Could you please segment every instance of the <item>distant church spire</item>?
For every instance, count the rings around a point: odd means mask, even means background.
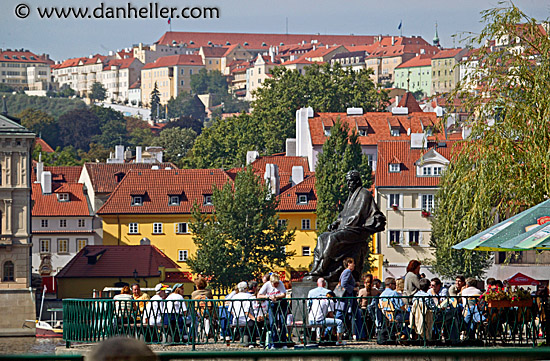
[[[437,27],[438,27],[437,22],[435,24],[435,34],[433,40],[433,45],[439,47],[440,45],[440,39],[439,39]]]
[[[6,97],[4,94],[2,101],[3,99],[3,108],[1,113],[0,114],[4,115],[8,115],[8,113],[6,101]]]

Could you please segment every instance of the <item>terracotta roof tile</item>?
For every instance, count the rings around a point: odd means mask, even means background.
[[[143,170],[136,169],[128,172],[124,178],[118,185],[104,205],[98,210],[97,214],[190,214],[194,203],[198,202],[201,206],[201,211],[209,213],[213,211],[213,206],[203,204],[204,196],[212,194],[213,186],[222,187],[227,181],[232,181],[225,171],[218,169],[176,169],[168,170],[164,169],[152,170],[143,169]],[[131,206],[133,195],[143,195],[143,206]],[[171,195],[180,197],[180,205],[169,205],[169,199]]]
[[[410,145],[410,141],[398,140],[396,141],[380,141],[378,144],[378,156],[375,180],[375,187],[436,187],[439,185],[440,177],[422,177],[416,176],[416,170],[415,163],[427,152],[437,144],[434,142],[428,142],[428,149],[411,149]],[[453,154],[457,153],[461,146],[461,142],[445,140],[446,147],[437,147],[436,151],[448,160],[452,160]],[[401,172],[389,172],[389,163],[399,163],[401,166]]]
[[[147,164],[149,163],[123,163],[119,164],[115,163],[111,164],[103,163],[85,163],[84,167],[89,174],[95,193],[111,193],[116,187],[118,183],[116,175],[121,173],[124,175],[133,169],[140,170],[144,170],[151,169],[153,165],[155,165],[162,169],[169,167],[174,169],[178,167],[171,163]]]
[[[27,50],[23,51],[10,51],[4,50],[6,51],[0,51],[0,62],[7,62],[30,63],[40,63],[47,64],[48,62],[37,55]]]
[[[35,147],[39,145],[41,146],[41,150],[47,153],[53,153],[55,152],[53,148],[45,141],[41,138],[37,137],[35,138],[34,147]]]
[[[203,66],[203,61],[201,55],[194,55],[182,54],[180,55],[172,55],[159,58],[154,62],[146,64],[142,69],[150,69],[163,67],[188,65]]]
[[[45,166],[42,171],[48,171],[52,173],[52,182],[57,183],[77,183],[79,179],[80,175],[82,171],[82,166]],[[31,177],[31,181],[34,182],[36,181],[36,166],[34,165],[32,170]]]
[[[375,42],[376,37],[371,35],[326,35],[304,34],[270,34],[248,33],[227,33],[193,32],[166,32],[156,43],[165,45],[180,44],[186,44],[197,47],[204,46],[225,46],[226,42],[233,44],[243,44],[244,48],[255,49],[263,49],[268,50],[270,45],[277,46],[283,46],[292,44],[309,43],[316,40],[318,44],[326,44],[331,45],[335,44],[348,45],[360,45],[371,44]],[[189,44],[192,40],[194,44]]]
[[[205,57],[209,57],[220,58],[226,53],[227,49],[227,47],[219,47],[207,46],[203,46],[202,49],[203,52]]]
[[[158,277],[160,265],[167,268],[179,268],[179,266],[157,248],[151,245],[127,246],[88,245],[72,258],[70,262],[55,276],[58,278],[81,278],[104,277],[134,277],[134,271],[137,271],[139,277]],[[92,257],[97,261],[93,264],[88,263],[88,257]]]
[[[411,92],[406,92],[404,96],[403,96],[398,104],[399,107],[407,107],[409,113],[418,112],[422,112],[422,110]]]
[[[457,49],[449,49],[441,50],[438,54],[434,55],[432,59],[438,59],[449,58],[454,57],[464,50],[465,49],[459,48],[455,48]]]
[[[277,209],[280,211],[315,211],[317,203],[317,195],[315,189],[315,175],[310,175],[302,182],[288,189],[280,194],[278,198],[279,200],[279,205]],[[298,204],[298,195],[304,195],[304,194],[308,196],[308,200],[307,204]]]
[[[345,122],[350,126],[350,130],[359,127],[363,128],[367,131],[366,136],[358,136],[360,145],[371,145],[376,146],[379,141],[386,140],[400,140],[411,139],[407,134],[407,130],[410,129],[412,133],[422,133],[424,130],[422,124],[438,124],[439,122],[435,113],[428,112],[410,113],[408,115],[396,116],[388,112],[368,112],[361,115],[349,116],[345,113],[316,113],[314,117],[308,119],[310,132],[313,146],[323,145],[326,139],[324,126],[330,128],[339,117],[341,122]],[[389,123],[392,123],[403,128],[399,136],[391,136]]]
[[[256,174],[262,177],[265,172],[266,164],[276,164],[279,170],[280,184],[280,191],[282,192],[291,187],[290,181],[292,173],[292,166],[303,166],[304,178],[315,173],[310,172],[307,157],[287,156],[282,153],[281,154],[261,157],[252,162],[251,165],[254,169]]]
[[[418,67],[431,66],[431,60],[434,55],[428,54],[421,54],[409,60],[404,62],[395,68],[397,69],[414,67]]]
[[[90,212],[87,201],[83,191],[83,184],[76,183],[64,184],[53,184],[52,187],[53,190],[51,194],[42,194],[41,184],[35,183],[32,186],[32,191],[31,198],[34,203],[32,209],[32,216],[90,216]],[[69,201],[58,201],[58,193],[69,193]]]

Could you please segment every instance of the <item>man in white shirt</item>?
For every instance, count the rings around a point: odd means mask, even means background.
[[[308,315],[309,324],[312,325],[333,326],[336,325],[337,331],[337,341],[336,345],[339,346],[345,345],[345,341],[342,341],[343,329],[343,321],[334,317],[335,307],[334,301],[332,300],[335,296],[334,292],[330,291],[326,293],[326,298],[313,299],[310,311]]]
[[[434,298],[435,303],[438,305],[445,300],[448,296],[448,291],[446,287],[444,287],[440,279],[438,278],[432,278],[430,284],[429,295],[433,296],[437,296],[437,298]]]
[[[273,349],[282,345],[282,349],[286,349],[287,335],[286,323],[287,303],[285,299],[286,295],[286,290],[279,277],[277,274],[273,273],[270,277],[270,281],[266,282],[261,288],[257,297],[267,299],[269,300],[269,325],[272,339],[267,348]]]
[[[162,326],[163,322],[164,304],[160,301],[164,300],[167,296],[166,291],[169,287],[166,285],[160,283],[155,286],[155,290],[156,294],[147,303],[145,313],[146,322],[151,326]]]
[[[317,279],[317,287],[313,289],[311,289],[308,293],[308,299],[314,298],[325,297],[328,292],[330,292],[330,290],[326,288],[327,284],[326,280],[325,279],[321,277],[321,278]]]

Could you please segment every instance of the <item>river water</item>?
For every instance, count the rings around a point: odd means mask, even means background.
[[[9,354],[55,354],[56,347],[65,345],[62,339],[41,339],[33,337],[0,337],[0,354],[4,355]]]

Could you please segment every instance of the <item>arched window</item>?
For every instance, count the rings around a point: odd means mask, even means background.
[[[3,276],[2,280],[5,282],[12,282],[15,280],[14,275],[14,265],[12,261],[7,261],[4,263],[3,270]]]

